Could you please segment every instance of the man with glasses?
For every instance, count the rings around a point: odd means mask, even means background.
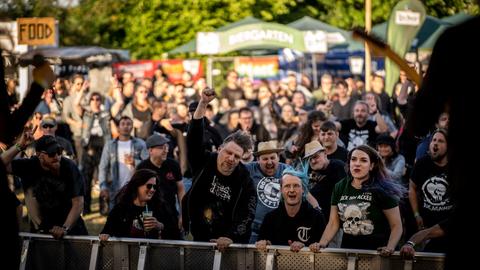
[[[65,235],[87,235],[88,233],[82,218],[81,214],[83,210],[85,188],[83,178],[75,163],[69,159],[62,157],[63,149],[54,136],[44,136],[35,142],[36,155],[30,158],[13,159],[16,155],[33,141],[32,135],[26,132],[22,137],[17,144],[8,149],[6,153],[2,156],[2,160],[6,167],[8,172],[13,174],[21,178],[28,210],[32,220],[32,232],[49,233],[56,239],[60,239]]]
[[[181,171],[178,162],[171,158],[167,158],[169,148],[168,139],[164,136],[156,133],[147,138],[146,144],[149,154],[149,158],[141,162],[136,169],[149,169],[154,171],[158,174],[159,184],[158,188],[162,193],[168,207],[171,209],[172,213],[177,213],[179,228],[181,228],[181,217],[176,208],[176,197],[180,206],[185,192],[184,184],[183,184]]]
[[[58,143],[62,146],[63,150],[62,156],[63,156],[70,159],[75,160],[75,155],[72,144],[66,139],[62,137],[55,134],[57,130],[57,123],[56,121],[53,117],[47,116],[42,119],[42,120],[40,124],[40,129],[42,136],[49,135],[49,136],[53,136],[57,139]]]

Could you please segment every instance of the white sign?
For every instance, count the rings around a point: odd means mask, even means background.
[[[398,25],[417,26],[420,24],[421,14],[422,13],[410,11],[396,11],[395,18],[395,23]]]
[[[304,39],[306,51],[310,52],[319,53],[326,53],[327,51],[327,38],[325,32],[321,31],[307,31],[305,32],[304,33]]]
[[[197,35],[196,52],[199,54],[215,54],[219,53],[220,49],[220,37],[218,33],[210,32],[199,32]]]

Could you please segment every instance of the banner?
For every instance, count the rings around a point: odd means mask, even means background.
[[[203,66],[201,61],[196,59],[169,59],[167,60],[141,60],[117,63],[113,64],[114,69],[114,73],[118,76],[125,72],[132,72],[135,78],[152,78],[154,74],[154,70],[160,65],[161,65],[168,78],[171,83],[182,83],[182,76],[183,72],[187,71],[191,73],[194,80],[196,80],[203,76]]]
[[[291,27],[274,23],[255,23],[237,27],[221,32],[201,32],[197,33],[196,46],[198,54],[220,54],[245,49],[268,49],[289,48],[300,51],[305,52],[325,53],[327,50],[327,35],[322,31],[312,31],[302,32]]]
[[[279,62],[277,56],[267,56],[265,57],[236,57],[234,61],[234,70],[238,73],[240,77],[247,77],[255,79],[265,79],[276,78],[279,73]]]
[[[392,11],[388,22],[387,37],[387,42],[393,51],[395,51],[400,57],[404,57],[414,38],[423,24],[426,12],[422,3],[417,0],[403,0],[396,5]],[[394,89],[393,89],[399,78],[399,68],[394,62],[387,58],[385,65],[386,70],[385,83],[385,91],[391,96]]]

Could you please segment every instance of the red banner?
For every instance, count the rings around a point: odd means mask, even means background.
[[[192,75],[195,81],[199,78],[203,76],[203,66],[201,60],[192,59],[188,60],[178,59],[169,59],[167,60],[140,60],[125,62],[117,63],[113,64],[114,71],[117,76],[121,76],[122,73],[127,72],[132,72],[135,78],[139,79],[144,78],[152,78],[156,67],[161,65],[168,78],[171,83],[182,83],[182,75],[184,71],[189,71]]]

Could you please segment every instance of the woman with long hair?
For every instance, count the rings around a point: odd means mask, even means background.
[[[380,255],[387,256],[392,254],[402,234],[402,224],[398,202],[405,194],[405,188],[395,181],[389,179],[382,159],[374,149],[367,145],[362,145],[356,147],[349,152],[347,163],[349,170],[346,178],[336,184],[332,195],[330,217],[326,228],[319,242],[309,246],[312,251],[318,252],[320,248],[325,248],[334,237],[340,227],[343,231],[341,248],[360,249],[378,249]]]
[[[175,217],[175,214],[171,212],[164,202],[163,197],[158,187],[159,182],[158,177],[155,171],[147,169],[136,170],[129,182],[121,189],[115,198],[116,203],[114,207],[107,217],[107,221],[99,237],[101,241],[106,241],[110,236],[121,237],[139,238],[162,239],[171,239],[176,240],[180,239],[180,234]]]
[[[321,125],[327,120],[324,113],[320,111],[311,111],[308,115],[307,122],[299,128],[298,136],[295,140],[294,145],[289,147],[287,143],[286,147],[288,152],[286,157],[293,157],[294,162],[295,161],[302,157],[303,158],[305,145],[310,142],[319,139]]]

